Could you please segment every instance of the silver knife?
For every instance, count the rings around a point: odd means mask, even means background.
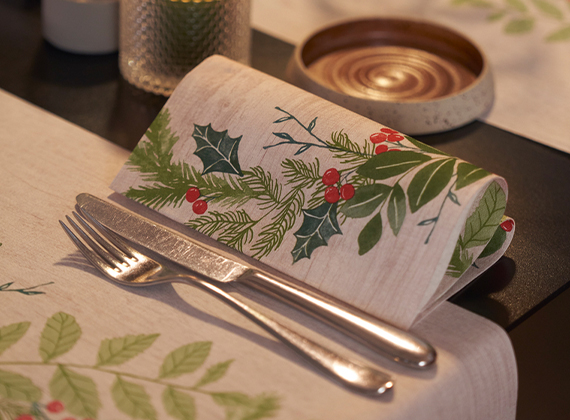
[[[226,283],[234,281],[247,285],[284,301],[313,315],[379,353],[405,366],[423,369],[433,364],[436,359],[435,349],[421,338],[378,319],[343,302],[327,297],[323,293],[313,291],[285,274],[276,275],[242,261],[230,254],[156,223],[137,214],[119,207],[86,193],[82,193],[76,197],[78,207],[104,226],[134,243],[149,249],[178,264],[194,272],[218,282]]]

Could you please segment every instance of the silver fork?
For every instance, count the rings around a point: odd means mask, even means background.
[[[101,234],[97,233],[80,214],[72,213],[79,223],[78,225],[71,217],[65,216],[68,222],[79,235],[74,234],[64,222],[59,221],[64,230],[86,258],[100,271],[106,276],[119,284],[131,286],[147,286],[170,282],[178,282],[196,286],[212,294],[245,315],[298,352],[311,362],[338,382],[350,389],[368,395],[379,395],[393,387],[394,382],[387,374],[344,357],[310,340],[257,311],[213,284],[211,280],[196,275],[171,271],[156,261],[140,253],[128,245],[116,234],[108,230],[88,215],[83,214]]]

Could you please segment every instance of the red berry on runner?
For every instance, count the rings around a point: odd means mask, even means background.
[[[199,189],[195,187],[190,187],[192,188],[189,188],[186,194],[186,200],[191,203],[195,201],[199,198],[201,194]]]
[[[397,134],[390,134],[387,139],[388,141],[393,142],[397,142],[404,139],[405,138],[401,135]]]
[[[332,185],[336,183],[340,180],[340,175],[338,171],[334,168],[331,168],[326,171],[323,176],[322,179],[323,184],[328,186]]]
[[[338,202],[340,196],[338,188],[334,186],[330,186],[325,190],[325,194],[324,196],[326,201],[332,204]]]
[[[509,232],[513,229],[514,225],[514,224],[513,220],[507,219],[509,220],[506,220],[500,224],[501,227],[504,231]]]
[[[379,154],[388,151],[388,146],[384,144],[380,144],[382,145],[378,145],[375,150],[375,154]]]
[[[48,411],[52,413],[58,413],[62,411],[63,411],[64,407],[63,403],[61,401],[55,400],[50,402],[46,405],[47,412]]]
[[[340,189],[340,195],[342,199],[347,200],[351,199],[354,195],[355,194],[355,190],[352,184],[344,184]]]
[[[375,133],[371,135],[370,136],[370,140],[371,142],[376,144],[381,143],[387,140],[388,136],[386,134],[382,133]]]
[[[207,211],[208,205],[206,201],[202,200],[198,200],[193,203],[192,208],[194,212],[194,213],[199,214],[199,215],[204,213]]]
[[[380,131],[383,133],[390,134],[394,134],[398,133],[398,131],[388,128],[382,128]]]

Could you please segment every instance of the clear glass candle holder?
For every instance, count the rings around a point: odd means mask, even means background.
[[[147,91],[168,96],[184,76],[205,58],[214,54],[219,54],[249,65],[251,32],[250,27],[250,0],[120,0],[120,24],[119,65],[121,73],[128,82]]]

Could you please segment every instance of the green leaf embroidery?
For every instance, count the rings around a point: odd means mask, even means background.
[[[219,172],[233,174],[241,176],[243,175],[241,171],[238,159],[238,147],[242,136],[235,138],[231,138],[228,134],[228,130],[220,132],[213,129],[209,123],[208,126],[201,126],[194,124],[194,131],[192,136],[196,141],[197,147],[194,154],[199,157],[202,161],[204,169],[202,173],[205,174],[212,172]]]
[[[180,376],[183,374],[193,372],[201,366],[210,353],[212,343],[209,341],[205,341],[201,342],[195,342],[182,346],[168,354],[163,363],[160,369],[159,376],[161,378],[172,378]]]
[[[30,322],[23,322],[19,323],[14,323],[0,328],[0,355],[7,349],[12,345],[18,341],[27,331],[30,325]]]
[[[381,238],[383,230],[381,213],[379,212],[372,218],[368,222],[362,230],[358,238],[359,252],[358,250],[359,255],[363,255],[369,251],[378,243]]]
[[[13,400],[20,401],[35,402],[40,400],[42,392],[41,392],[40,388],[33,384],[31,380],[19,374],[14,373],[2,370],[0,370],[0,396]]]
[[[505,32],[509,34],[521,34],[529,32],[533,29],[534,25],[534,18],[520,18],[518,19],[512,19],[505,27]]]
[[[353,198],[346,202],[341,208],[341,212],[348,217],[353,218],[361,218],[371,215],[389,196],[393,189],[392,187],[382,184],[372,184],[363,186],[356,189]]]
[[[493,236],[484,249],[478,257],[479,258],[484,258],[489,256],[500,250],[507,238],[507,233],[498,225]]]
[[[431,160],[431,157],[425,154],[412,151],[401,151],[397,152],[391,152],[378,154],[368,160],[368,161],[358,168],[357,173],[362,176],[377,180],[387,179],[404,173],[411,169]]]
[[[97,418],[98,411],[102,405],[100,401],[96,386],[93,380],[86,376],[77,373],[59,364],[49,384],[49,387],[52,398],[62,401],[65,405],[67,411],[77,416],[92,418]]]
[[[462,162],[458,164],[457,173],[457,178],[456,189],[458,190],[475,182],[491,174],[490,173],[476,166],[466,162]]]
[[[466,222],[464,234],[462,238],[462,247],[465,249],[485,244],[491,240],[500,222],[506,207],[506,197],[505,193],[498,183],[493,182],[488,187],[474,212],[469,217]]]
[[[293,235],[298,239],[292,252],[294,263],[303,258],[309,258],[314,250],[319,247],[327,245],[330,237],[336,234],[342,234],[337,219],[337,203],[332,204],[324,201],[318,208],[303,211],[304,216],[302,225]]]
[[[567,26],[554,32],[549,35],[546,39],[546,41],[551,42],[563,41],[570,40],[570,26]]]
[[[390,226],[394,235],[397,236],[401,227],[402,227],[406,214],[406,197],[404,192],[402,188],[399,184],[395,184],[392,190],[388,203],[388,213],[387,211]]]
[[[140,385],[123,380],[120,376],[118,376],[111,389],[112,397],[118,409],[133,418],[148,420],[156,420],[156,412],[150,401],[150,397],[142,386]]]
[[[226,419],[255,420],[269,417],[273,417],[279,408],[278,399],[274,396],[262,394],[253,398],[241,393],[219,393],[211,394],[215,403],[226,408]]]
[[[414,213],[439,195],[448,184],[452,177],[456,159],[445,159],[433,162],[424,167],[417,172],[407,189],[409,199],[410,209]]]
[[[448,156],[450,156],[448,154],[440,150],[421,142],[416,139],[409,136],[403,136],[417,148],[428,153],[433,154]]]
[[[558,20],[564,20],[564,14],[557,6],[550,2],[545,0],[532,0],[533,4],[543,13],[547,16],[551,17]]]
[[[106,339],[101,342],[97,358],[97,366],[103,366],[118,365],[123,363],[141,353],[153,344],[160,334],[153,334],[147,335],[142,334],[138,335],[128,335],[124,337],[111,339]]]
[[[58,356],[63,354],[70,350],[75,344],[81,335],[81,330],[74,317],[63,312],[59,312],[52,316],[47,322],[42,332],[39,351],[43,361],[47,362]]]
[[[233,361],[232,359],[227,361],[218,363],[210,367],[206,372],[203,377],[199,380],[195,386],[197,388],[216,381],[222,378],[225,374]]]
[[[163,393],[163,402],[166,412],[171,416],[177,419],[184,420],[194,420],[196,416],[195,400],[191,395],[181,392],[170,386],[167,386]]]

